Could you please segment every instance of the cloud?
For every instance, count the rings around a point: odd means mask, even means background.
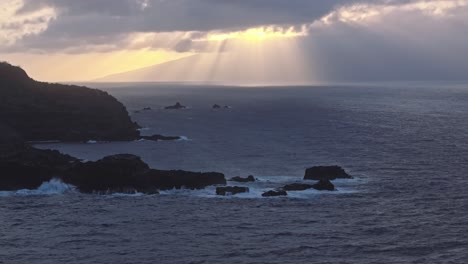
[[[0,8],[0,46],[4,46],[9,47],[28,36],[38,35],[46,31],[51,21],[56,20],[56,10],[51,7],[40,7],[25,13],[17,14],[17,11],[22,7],[22,0],[4,0]]]
[[[303,0],[102,0],[86,1],[68,0],[6,0],[8,4],[0,13],[0,52],[63,54],[109,53],[121,51],[156,50],[168,50],[183,53],[200,53],[235,52],[235,38],[248,38],[259,29],[282,33],[291,31],[303,59],[311,63],[310,74],[324,81],[377,80],[467,79],[468,59],[468,0],[325,0],[321,1]]]
[[[317,63],[316,72],[325,80],[361,81],[428,80],[467,80],[466,72],[468,68],[468,1],[460,0],[445,0],[443,1],[410,1],[402,3],[388,5],[370,4],[358,4],[340,8],[310,25],[310,36],[303,44],[303,50],[307,50],[309,58]]]
[[[42,30],[40,35],[30,35],[21,41],[12,40],[18,44],[15,51],[22,49],[38,50],[63,48],[64,49],[77,50],[77,46],[82,46],[84,51],[96,44],[100,50],[101,38],[108,38],[112,40],[116,38],[123,39],[127,36],[138,33],[198,32],[239,30],[266,25],[297,25],[311,22],[330,12],[336,6],[356,1],[354,0],[334,0],[320,1],[298,0],[243,0],[239,1],[219,0],[98,0],[88,1],[66,0],[23,0],[24,5],[17,8],[17,16],[27,16],[39,10],[52,9],[56,12],[56,19],[48,22]],[[44,43],[53,43],[48,46]]]

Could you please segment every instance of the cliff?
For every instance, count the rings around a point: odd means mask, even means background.
[[[137,139],[139,135],[137,123],[132,122],[124,105],[106,92],[79,86],[46,83],[36,81],[30,78],[24,70],[6,63],[0,63],[0,123],[14,131],[26,141],[38,141],[53,140],[68,141],[107,140],[112,141]]]
[[[95,162],[83,162],[73,157],[51,150],[40,150],[28,145],[27,141],[42,141],[51,140],[70,141],[105,140],[110,141],[123,140],[132,140],[140,138],[137,124],[132,122],[125,107],[113,97],[103,91],[76,86],[38,82],[30,78],[23,69],[5,63],[0,63],[0,191],[7,191],[38,188],[41,184],[56,178],[76,186],[79,191],[89,193],[137,192],[156,193],[161,189],[183,188],[182,187],[197,189],[216,184],[227,184],[222,173],[202,173],[182,171],[164,171],[151,169],[139,157],[131,155],[118,155],[107,157]],[[152,140],[173,140],[179,138],[155,135],[141,138]]]

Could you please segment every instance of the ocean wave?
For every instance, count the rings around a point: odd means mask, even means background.
[[[68,193],[72,193],[76,191],[76,189],[74,186],[64,183],[58,179],[53,179],[49,181],[42,183],[38,188],[33,190],[25,189],[14,191],[0,191],[0,197],[15,196],[26,196],[35,195],[33,196],[42,195],[56,195]]]
[[[176,141],[191,141],[191,139],[187,138],[189,137],[183,136],[179,136],[180,138]]]
[[[143,193],[137,192],[133,193],[115,193],[108,195],[105,196],[109,197],[135,197],[148,196],[148,195]]]

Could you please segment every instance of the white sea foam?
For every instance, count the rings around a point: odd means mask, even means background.
[[[179,136],[180,138],[176,141],[191,141],[191,139],[187,138],[189,137],[183,136]]]
[[[136,193],[116,193],[108,195],[106,196],[115,197],[138,197],[145,196],[146,194],[138,192],[134,192]]]
[[[89,140],[85,143],[90,144],[96,144],[99,142],[95,140]]]
[[[0,196],[18,196],[41,195],[55,195],[75,192],[75,187],[71,185],[63,183],[63,182],[57,179],[53,179],[48,182],[45,182],[36,189],[31,190],[25,189],[14,191],[4,191],[0,192]]]

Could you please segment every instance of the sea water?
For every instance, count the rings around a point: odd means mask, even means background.
[[[230,184],[249,187],[250,193],[227,197],[216,196],[214,187],[198,190],[169,190],[157,195],[134,194],[101,196],[80,194],[73,188],[55,180],[33,190],[0,193],[0,263],[360,263],[468,263],[468,85],[412,85],[293,87],[242,87],[130,84],[104,88],[125,104],[133,119],[143,127],[140,133],[184,137],[180,141],[90,142],[94,144],[42,144],[37,147],[57,149],[85,160],[96,160],[110,154],[129,153],[138,155],[153,168],[224,172],[226,177],[254,175],[258,180],[254,183]],[[288,197],[262,199],[261,192],[295,182],[301,182],[306,168],[314,165],[340,165],[355,179],[335,181],[337,192],[290,192]],[[163,110],[176,102],[189,106],[187,110]],[[214,103],[231,108],[212,109]],[[152,111],[140,111],[145,107],[151,107]]]

